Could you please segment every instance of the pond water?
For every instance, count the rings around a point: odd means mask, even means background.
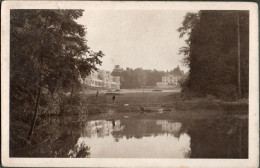
[[[91,157],[102,157],[119,158],[117,157],[132,158],[137,157],[144,158],[180,158],[189,157],[190,151],[190,136],[186,133],[181,133],[180,131],[182,124],[178,122],[170,122],[166,120],[133,120],[115,120],[111,121],[103,120],[95,120],[86,122],[85,126],[80,137],[77,142],[78,147],[82,144],[90,147],[91,151]]]
[[[248,158],[248,123],[247,119],[231,117],[226,117],[210,119],[154,119],[126,118],[94,119],[90,120],[82,118],[66,117],[61,118],[57,117],[53,117],[42,121],[41,125],[36,129],[34,137],[38,137],[36,144],[21,148],[11,149],[11,156],[16,157],[79,157],[102,158]]]

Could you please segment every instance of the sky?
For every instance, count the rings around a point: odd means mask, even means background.
[[[85,10],[82,17],[77,20],[77,22],[87,27],[87,33],[86,37],[88,46],[95,52],[102,50],[105,55],[101,60],[103,63],[101,69],[112,71],[115,65],[120,65],[120,67],[125,69],[126,67],[133,68],[153,69],[167,71],[173,69],[179,65],[181,69],[187,72],[188,68],[182,65],[181,61],[183,56],[178,54],[179,48],[185,45],[184,40],[186,39],[180,39],[177,30],[180,27],[185,15],[188,11],[158,10]]]

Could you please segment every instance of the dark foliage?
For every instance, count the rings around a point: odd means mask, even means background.
[[[205,95],[210,94],[227,99],[233,100],[242,97],[239,94],[239,81],[241,85],[242,96],[247,97],[248,96],[249,66],[249,11],[200,11],[197,13],[187,13],[181,27],[177,30],[180,32],[180,37],[189,37],[186,41],[186,46],[180,48],[180,53],[184,55],[183,63],[190,67],[189,76],[185,84],[186,90],[188,89],[192,92],[198,92]],[[238,48],[240,53],[240,69],[238,69]],[[240,41],[238,41],[238,36],[240,37]],[[240,75],[240,81],[238,78]]]
[[[112,72],[112,75],[116,76],[120,76],[121,82],[121,88],[125,89],[134,88],[148,87],[152,87],[156,86],[156,83],[162,81],[162,76],[166,75],[166,73],[167,73],[179,76],[183,76],[185,74],[184,73],[180,68],[179,66],[175,68],[172,71],[168,72],[155,70],[147,70],[140,68],[133,69],[131,68],[125,68],[127,69],[120,68],[119,64],[118,66],[117,64]]]
[[[93,70],[97,70],[96,64],[101,64],[100,58],[104,55],[101,51],[97,52],[92,52],[87,45],[85,36],[86,30],[84,26],[74,21],[83,15],[83,10],[11,10],[10,15],[10,102],[10,111],[11,121],[14,119],[23,119],[23,121],[31,122],[30,130],[28,136],[28,140],[30,140],[38,113],[39,109],[48,105],[56,95],[61,95],[65,92],[70,91],[72,95],[80,85],[78,79],[79,75],[86,76]]]

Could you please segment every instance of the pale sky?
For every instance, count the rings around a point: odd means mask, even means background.
[[[81,24],[87,26],[87,34],[88,46],[95,52],[102,50],[106,56],[102,58],[102,65],[101,69],[109,70],[113,70],[114,66],[119,64],[121,68],[131,67],[130,68],[154,69],[161,70],[171,70],[179,65],[180,65],[181,69],[187,72],[189,68],[182,66],[182,62],[180,62],[183,57],[182,55],[178,55],[178,51],[180,47],[184,46],[184,39],[179,39],[179,34],[177,31],[181,24],[187,11],[180,11],[142,10],[85,10],[83,16],[77,21]]]

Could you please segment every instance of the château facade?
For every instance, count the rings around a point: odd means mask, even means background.
[[[179,80],[183,77],[181,76],[171,74],[167,74],[164,76],[162,76],[162,82],[157,82],[157,86],[160,88],[165,88],[178,86],[179,84]]]
[[[109,89],[120,89],[120,77],[116,76],[112,76],[110,71],[100,70],[99,71],[95,71],[93,72],[88,76],[84,79],[80,77],[79,79],[81,84],[84,84],[90,87],[91,88]]]

